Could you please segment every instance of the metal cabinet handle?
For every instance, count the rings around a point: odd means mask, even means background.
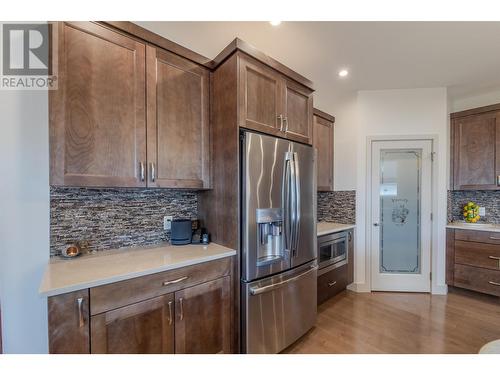
[[[490,236],[489,239],[494,240],[500,240],[500,237]]]
[[[489,259],[500,260],[500,257],[493,256],[489,256]]]
[[[497,175],[496,180],[497,186],[500,186],[500,175]]]
[[[183,304],[183,298],[179,298],[180,312],[180,320],[182,321],[184,317]]]
[[[174,280],[169,281],[165,281],[161,284],[164,286],[166,286],[178,283],[188,279],[188,276],[187,276]]]
[[[153,161],[151,164],[151,181],[154,182],[155,182],[156,177],[155,168],[155,164]]]
[[[77,302],[78,314],[78,327],[80,328],[84,326],[85,324],[83,310],[83,297],[79,297],[76,301]]]
[[[140,181],[142,181],[142,183],[145,179],[145,171],[144,162],[140,162]]]
[[[330,287],[334,286],[337,282],[338,281],[334,281],[329,283],[328,284],[329,288]]]
[[[169,317],[168,324],[171,325],[172,325],[173,319],[173,311],[172,309],[173,301],[169,301],[168,304],[169,313]]]
[[[285,124],[285,132],[288,132],[288,126],[289,126],[287,117],[285,116],[283,120]]]
[[[493,281],[489,281],[489,284],[497,286],[500,286],[500,283],[498,283]]]
[[[283,115],[281,114],[278,116],[277,117],[280,121],[280,131],[283,131]]]

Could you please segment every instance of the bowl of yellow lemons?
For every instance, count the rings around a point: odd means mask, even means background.
[[[468,202],[463,208],[463,214],[464,218],[467,223],[475,223],[480,220],[479,211],[479,207],[476,203],[472,202]]]

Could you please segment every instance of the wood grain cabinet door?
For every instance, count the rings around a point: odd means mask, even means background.
[[[49,92],[51,166],[50,183],[54,185],[79,186],[93,186],[134,187],[147,185],[141,168],[146,161],[145,64],[145,45],[133,39],[91,22],[60,22],[58,26],[58,89]]]
[[[283,91],[284,97],[283,105],[284,109],[286,137],[292,140],[309,144],[312,144],[313,101],[313,91],[291,80],[284,80],[283,83],[284,87]]]
[[[175,353],[188,354],[204,354],[231,353],[231,340],[230,329],[231,325],[230,302],[230,276],[221,278],[179,291],[175,293],[176,305],[175,348]]]
[[[169,52],[148,46],[147,51],[147,108],[148,133],[147,138],[148,160],[148,187],[199,188],[210,188],[209,152],[210,146],[209,123],[209,71],[205,68]]]
[[[239,106],[238,121],[240,127],[251,129],[274,135],[283,135],[280,130],[283,126],[282,118],[283,114],[282,107],[282,78],[280,74],[260,63],[251,61],[248,57],[242,56],[239,60]]]
[[[313,125],[313,146],[317,148],[317,191],[333,191],[333,123],[319,116],[314,116]]]
[[[456,190],[496,190],[500,188],[498,179],[500,175],[500,118],[496,111],[482,114],[474,115],[453,119],[451,131],[452,136],[453,158],[453,188]]]
[[[49,353],[54,354],[90,354],[89,326],[89,296],[88,289],[85,289],[48,298],[48,323]]]
[[[99,314],[91,317],[91,353],[110,354],[174,354],[174,348],[174,297],[172,293]]]

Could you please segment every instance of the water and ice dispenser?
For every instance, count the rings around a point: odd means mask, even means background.
[[[256,215],[258,244],[257,253],[257,266],[264,266],[281,260],[285,257],[285,253],[283,243],[283,217],[281,208],[266,208],[264,209],[257,209]]]

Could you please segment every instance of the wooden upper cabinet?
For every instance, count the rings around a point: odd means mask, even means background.
[[[205,68],[169,52],[148,46],[146,67],[147,73],[147,111],[148,133],[147,137],[148,161],[148,187],[199,188],[210,188],[209,161],[210,138],[209,131],[209,71]]]
[[[246,128],[304,143],[312,144],[312,119],[313,103],[312,90],[296,82],[289,79],[284,75],[240,52],[238,56],[239,70],[239,77],[238,82],[239,94],[238,122],[240,127]]]
[[[333,191],[333,184],[334,158],[333,147],[334,133],[334,117],[317,110],[315,110],[313,121],[313,146],[317,148],[317,191]]]
[[[133,39],[96,24],[88,22],[60,22],[58,26],[58,89],[49,92],[50,114],[50,143],[51,155],[50,184],[55,185],[78,186],[100,186],[129,187],[146,186],[146,180],[141,178],[141,165],[146,162],[145,67],[145,45]]]
[[[176,304],[175,343],[175,352],[183,354],[206,354],[231,353],[231,322],[230,275],[218,279],[185,289],[175,293]]]
[[[310,144],[312,143],[313,100],[313,91],[290,80],[284,80],[284,109],[283,113],[284,117],[286,137],[289,139]]]
[[[90,339],[89,334],[90,330],[89,323],[89,296],[88,289],[85,289],[48,298],[48,329],[49,353],[54,354],[90,354]]]
[[[174,354],[174,306],[173,293],[158,297],[93,316],[91,320],[91,331],[92,353],[107,354]]]
[[[282,123],[279,116],[282,112],[282,78],[280,74],[260,63],[251,61],[247,58],[241,57],[239,61],[239,81],[240,85],[239,92],[240,103],[239,116],[239,126],[277,135],[282,127]]]
[[[452,184],[454,190],[496,190],[500,188],[500,112],[485,112],[462,117],[453,118],[451,127],[452,163]]]

